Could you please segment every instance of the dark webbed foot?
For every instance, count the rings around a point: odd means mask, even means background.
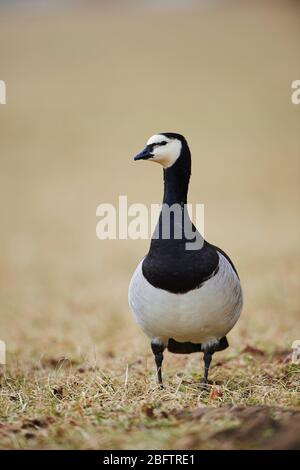
[[[165,348],[163,344],[155,342],[151,342],[151,345],[152,351],[155,357],[155,361],[157,370],[157,377],[160,388],[163,388],[162,373],[163,352]]]
[[[206,382],[204,378],[203,377],[200,381],[200,390],[203,391],[208,392],[210,389],[210,382]]]

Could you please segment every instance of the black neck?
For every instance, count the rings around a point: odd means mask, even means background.
[[[187,146],[184,145],[182,149],[180,157],[177,160],[170,168],[164,169],[164,190],[163,203],[168,205],[177,204],[187,204],[187,198],[188,188],[191,171],[191,161],[190,152]]]
[[[218,272],[219,258],[217,251],[213,246],[205,242],[190,220],[186,206],[189,181],[191,170],[191,163],[190,154],[187,144],[183,143],[181,154],[175,163],[169,168],[164,170],[164,193],[163,204],[159,219],[152,237],[149,251],[142,264],[142,271],[144,276],[150,284],[156,288],[171,292],[175,294],[183,294],[195,289],[199,289],[204,283]],[[180,203],[180,209],[169,207]],[[196,243],[193,248],[187,244]]]

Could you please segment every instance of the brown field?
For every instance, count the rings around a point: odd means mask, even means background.
[[[218,2],[214,7],[177,9],[88,7],[44,10],[0,9],[0,78],[7,83],[7,106],[0,105],[0,338],[7,344],[7,365],[0,370],[0,448],[132,449],[300,448],[300,368],[291,362],[291,343],[300,337],[300,301],[299,288],[300,240],[299,205],[300,106],[291,104],[291,81],[300,78],[300,19],[298,2]],[[210,377],[214,383],[207,392],[198,388],[203,366],[201,355],[179,356],[166,354],[164,365],[165,390],[157,389],[150,345],[134,322],[127,303],[127,289],[132,272],[145,253],[150,241],[99,241],[95,234],[97,205],[102,202],[117,203],[119,195],[128,195],[128,202],[160,203],[162,191],[161,171],[157,165],[133,163],[132,158],[152,133],[173,130],[186,135],[194,157],[189,201],[205,203],[205,238],[226,250],[238,268],[244,291],[245,303],[241,319],[229,335],[230,349],[215,355]]]

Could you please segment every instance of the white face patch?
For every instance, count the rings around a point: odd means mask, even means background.
[[[179,157],[181,152],[182,144],[179,139],[171,139],[161,134],[155,134],[147,141],[147,145],[152,145],[153,147],[152,151],[153,157],[149,161],[160,163],[164,168],[168,168],[172,166],[176,161]]]

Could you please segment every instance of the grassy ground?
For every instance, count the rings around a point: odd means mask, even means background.
[[[1,368],[0,397],[0,448],[186,448],[299,448],[300,382],[299,367],[291,363],[291,343],[299,337],[299,192],[300,108],[290,103],[290,83],[299,77],[299,7],[293,2],[248,2],[231,2],[225,7],[185,10],[126,9],[41,11],[37,13],[0,11],[0,79],[7,81],[8,105],[0,107],[0,199],[1,221],[0,244],[0,337],[7,345],[7,366]],[[164,363],[165,390],[161,391],[156,386],[153,361],[148,343],[132,319],[127,303],[127,288],[133,270],[148,248],[148,241],[98,241],[95,235],[97,205],[102,202],[117,202],[119,195],[127,194],[130,202],[161,202],[162,182],[158,166],[132,163],[131,158],[153,132],[170,130],[186,134],[193,152],[193,170],[189,201],[205,203],[206,238],[226,250],[237,265],[244,289],[245,305],[242,317],[228,338],[231,348],[215,355],[211,372],[212,386],[205,392],[198,385],[202,372],[202,358],[197,354],[189,356],[166,355]]]

